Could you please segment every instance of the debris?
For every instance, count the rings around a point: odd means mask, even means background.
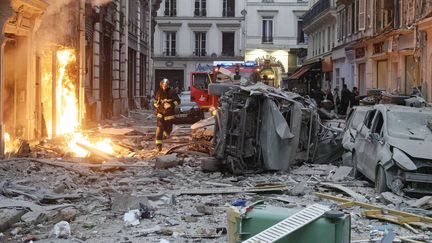
[[[352,167],[345,166],[341,166],[337,168],[332,176],[331,175],[331,180],[337,182],[337,181],[341,181],[345,179],[350,173],[352,169]]]
[[[425,208],[428,209],[432,207],[432,196],[425,196],[421,198],[410,204],[411,207],[421,208]]]
[[[367,202],[368,200],[362,195],[361,195],[346,187],[338,184],[328,183],[321,182],[319,185],[324,186],[330,188],[336,189],[344,192],[348,195],[354,198],[355,200],[363,202]]]
[[[403,197],[398,196],[391,192],[384,192],[380,194],[380,199],[381,199],[383,203],[387,204],[391,204],[398,205],[405,201]]]
[[[0,209],[5,208],[23,208],[29,210],[29,212],[26,212],[23,216],[22,214],[21,220],[25,222],[37,222],[43,218],[46,213],[50,212],[48,211],[56,210],[73,206],[72,204],[66,204],[47,206],[40,206],[30,202],[20,200],[6,199],[2,199],[4,200],[0,200]]]
[[[284,185],[277,185],[275,186],[251,187],[247,188],[238,188],[232,187],[234,188],[211,189],[189,190],[181,191],[180,190],[179,195],[200,195],[219,194],[225,194],[246,193],[258,193],[275,192],[279,192],[284,191],[288,189],[288,187]]]
[[[140,224],[139,218],[140,220],[141,216],[140,210],[136,209],[134,210],[130,210],[129,212],[125,213],[123,219],[125,226],[135,226]]]
[[[212,182],[206,181],[208,182],[203,182],[203,184],[210,185],[218,187],[231,187],[234,185],[221,183]]]
[[[51,233],[51,235],[55,236],[57,238],[67,239],[68,238],[71,236],[71,229],[69,223],[65,221],[62,221],[56,224],[55,225]]]
[[[305,190],[307,186],[307,182],[303,181],[304,182],[297,183],[290,191],[289,189],[289,194],[293,196],[300,196],[305,194]]]
[[[201,165],[201,170],[204,172],[214,172],[219,171],[221,170],[222,162],[219,160],[213,157],[206,157],[208,158],[204,158],[200,159]]]
[[[195,206],[196,209],[198,213],[206,215],[211,215],[213,214],[211,210],[205,205],[202,204],[200,205]]]
[[[3,232],[4,232],[14,225],[15,223],[20,221],[21,217],[27,212],[25,210],[11,209],[0,209],[0,231]]]
[[[162,239],[158,242],[161,243],[169,243],[171,242],[165,239]]]
[[[156,162],[155,160],[154,168],[161,169],[166,169],[170,168],[175,167],[181,164],[182,162],[181,160],[177,158],[177,154],[175,153],[167,155],[165,155],[156,157]]]
[[[149,206],[144,204],[140,202],[139,204],[140,208],[139,209],[141,216],[140,218],[145,219],[147,219],[153,217],[153,214],[154,210],[150,207]]]
[[[57,217],[58,217],[60,221],[65,221],[69,222],[74,221],[79,212],[79,211],[73,208],[64,208],[66,209],[62,209],[58,212]]]
[[[148,203],[148,198],[144,196],[139,197],[123,194],[117,193],[113,193],[110,198],[111,202],[111,210],[112,210],[116,212],[125,212],[134,209],[140,208],[140,203]]]
[[[175,226],[180,224],[179,223],[177,220],[169,218],[168,217],[165,221],[167,225],[171,226]]]
[[[369,209],[369,211],[365,211],[363,214],[368,217],[372,217],[392,222],[397,224],[406,223],[414,225],[422,225],[420,223],[432,224],[432,218],[424,216],[414,214],[392,209],[380,207],[375,205],[357,201],[350,200],[331,195],[327,194],[319,193],[314,193],[316,196],[330,200],[331,200],[343,203],[339,206],[342,208],[346,208],[355,206],[359,206],[366,209]]]
[[[131,136],[138,135],[143,136],[145,135],[141,132],[134,129],[128,128],[104,128],[97,131],[101,134],[109,135],[122,136]]]
[[[182,216],[182,220],[183,220],[188,223],[193,223],[198,222],[198,218],[195,217],[191,215],[186,215],[188,216]]]
[[[22,238],[22,242],[31,242],[39,240],[39,238],[35,235],[30,235],[26,236]]]
[[[115,159],[115,157],[109,154],[98,149],[87,145],[79,142],[76,142],[76,146],[77,145],[82,148],[86,150],[92,154],[90,155],[92,155],[101,159],[104,161],[107,161]]]
[[[236,199],[230,204],[233,206],[242,207],[246,206],[247,200],[245,199],[239,198],[241,199]]]

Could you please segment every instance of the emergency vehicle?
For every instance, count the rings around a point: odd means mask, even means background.
[[[203,109],[207,110],[218,106],[217,101],[218,97],[210,95],[208,91],[209,84],[218,84],[216,83],[225,84],[239,84],[243,80],[249,80],[252,74],[261,72],[259,68],[255,62],[231,61],[215,61],[213,64],[213,68],[211,73],[207,72],[192,72],[190,79],[191,101],[195,102]]]

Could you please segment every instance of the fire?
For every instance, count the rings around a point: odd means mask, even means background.
[[[14,153],[18,150],[19,146],[19,140],[17,139],[12,139],[9,133],[6,132],[4,135],[5,149],[5,153]]]
[[[114,154],[112,142],[108,139],[92,142],[85,136],[79,132],[80,126],[79,107],[77,91],[77,78],[72,75],[70,71],[74,66],[76,62],[76,57],[75,50],[71,49],[61,49],[56,52],[56,58],[57,70],[54,71],[56,76],[55,87],[55,97],[52,96],[53,87],[52,81],[53,71],[49,69],[53,65],[48,58],[43,68],[45,72],[42,76],[43,92],[45,92],[43,96],[43,106],[45,122],[49,136],[62,135],[68,140],[68,148],[75,156],[82,157],[88,156],[89,152],[77,145],[79,143],[95,148],[109,154]],[[55,119],[55,135],[53,129],[53,119]],[[52,111],[55,105],[55,113]],[[52,101],[55,98],[55,102]]]

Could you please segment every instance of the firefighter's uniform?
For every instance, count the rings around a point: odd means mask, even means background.
[[[158,90],[154,99],[154,105],[156,113],[157,119],[156,142],[157,147],[160,152],[163,143],[163,139],[169,136],[172,130],[173,124],[175,117],[175,107],[180,104],[180,100],[177,94],[174,89],[168,88],[164,90],[162,88]]]

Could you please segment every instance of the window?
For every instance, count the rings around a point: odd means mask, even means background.
[[[358,18],[358,31],[365,30],[366,26],[366,0],[358,0],[358,13],[359,11]]]
[[[166,56],[175,56],[176,54],[176,32],[166,32],[165,53]]]
[[[225,17],[235,17],[235,0],[223,0],[223,12],[222,16]]]
[[[377,61],[377,86],[376,88],[382,89],[386,89],[386,85],[388,78],[387,60],[383,60],[381,61]]]
[[[222,35],[222,56],[234,56],[235,35],[235,33],[233,32],[223,32]]]
[[[303,22],[302,20],[298,20],[297,31],[298,32],[297,35],[297,43],[305,43],[305,34],[303,30]]]
[[[272,43],[273,41],[273,17],[263,17],[262,20],[262,43]]]
[[[206,56],[206,33],[204,32],[195,32],[195,53],[194,51],[195,56]]]
[[[165,0],[165,8],[164,15],[167,16],[176,16],[176,0]]]
[[[375,133],[381,135],[382,129],[384,123],[384,119],[382,114],[380,113],[382,112],[378,112],[375,119],[374,125],[372,131],[372,133]]]
[[[198,16],[202,17],[206,16],[206,0],[195,0],[195,5],[194,16]]]
[[[326,50],[330,51],[331,49],[331,29],[330,25],[327,29],[327,47],[328,49]]]
[[[369,129],[371,128],[372,122],[376,112],[376,110],[370,110],[372,111],[368,111],[368,113],[366,115],[364,122],[365,126]]]
[[[421,86],[420,75],[420,66],[418,62],[414,59],[414,56],[410,55],[412,56],[406,56],[405,59],[405,80],[406,80],[404,89],[406,95],[407,94],[411,94],[413,90],[413,88],[418,88]]]

